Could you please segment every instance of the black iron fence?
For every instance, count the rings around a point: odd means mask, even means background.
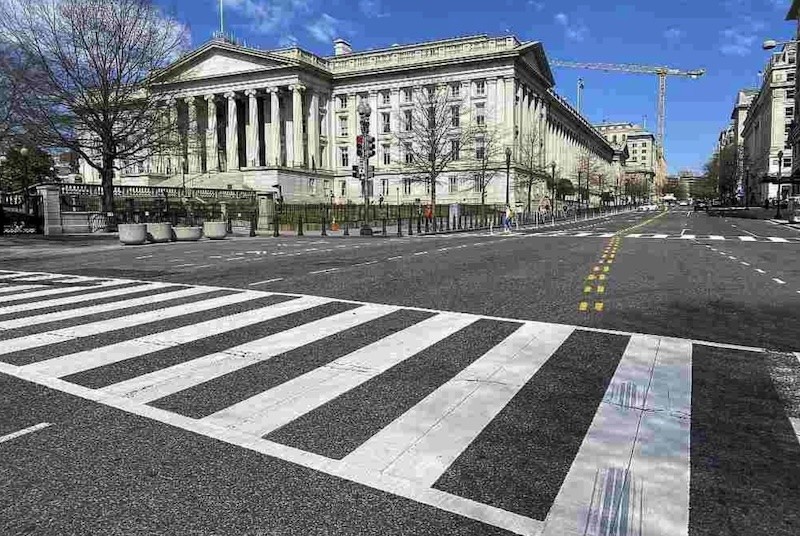
[[[42,234],[43,230],[44,216],[43,218],[42,196],[22,193],[0,195],[0,235]]]

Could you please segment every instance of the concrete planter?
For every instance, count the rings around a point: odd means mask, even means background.
[[[203,234],[210,239],[214,240],[218,240],[225,239],[227,235],[227,222],[204,222],[203,227]]]
[[[158,243],[168,242],[172,241],[172,223],[146,223],[148,238],[151,242]]]
[[[174,236],[177,241],[196,241],[200,239],[202,235],[202,228],[198,226],[199,227],[177,227],[173,228]]]
[[[120,242],[125,245],[141,245],[146,243],[147,239],[147,228],[146,224],[119,224],[118,229]]]

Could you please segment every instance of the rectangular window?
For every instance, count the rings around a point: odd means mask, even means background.
[[[311,195],[316,195],[317,191],[316,190],[316,179],[313,177],[308,177],[307,182],[308,190]]]
[[[323,195],[328,196],[332,194],[334,193],[331,189],[331,183],[329,179],[324,179],[323,182]]]
[[[339,117],[339,136],[348,136],[348,118],[346,117]]]
[[[404,88],[403,91],[403,101],[407,103],[412,101],[412,89],[410,88]]]
[[[342,167],[347,167],[350,165],[349,162],[349,148],[347,147],[339,147],[340,155],[340,162]]]
[[[475,82],[476,94],[477,96],[481,96],[485,95],[485,81],[477,81]]]
[[[450,110],[451,114],[451,125],[454,127],[459,127],[460,123],[460,106],[451,106]]]
[[[788,89],[786,92],[786,99],[794,100],[795,96],[795,90],[793,89]]]
[[[340,184],[340,193],[341,197],[345,197],[346,195],[346,186],[347,182],[343,180]]]
[[[795,72],[793,71],[788,71],[787,74],[787,81],[794,81],[795,79]]]
[[[382,178],[381,181],[381,194],[385,196],[387,196],[389,192],[389,182],[388,178]]]
[[[382,145],[383,164],[385,165],[389,165],[391,164],[391,160],[390,145]]]
[[[382,92],[381,97],[383,106],[384,105],[389,105],[390,103],[390,93],[388,92]]]
[[[791,157],[784,157],[783,162],[783,167],[791,167]]]
[[[459,160],[460,152],[460,141],[458,140],[451,140],[451,145],[450,149],[451,155],[451,159],[455,161]]]
[[[389,112],[384,112],[381,114],[382,120],[382,132],[385,133],[391,133],[390,114]]]
[[[456,176],[452,176],[450,177],[449,178],[449,193],[457,193],[458,189],[458,185],[457,182],[458,180]]]
[[[405,163],[409,164],[413,162],[413,158],[412,145],[410,142],[406,142],[404,145]]]
[[[785,108],[785,113],[787,118],[792,118],[794,114],[794,108],[792,107],[789,107]]]
[[[477,103],[475,112],[476,114],[476,124],[479,126],[485,126],[485,107],[483,103]]]
[[[338,96],[339,109],[342,110],[347,109],[348,105],[348,99],[346,95],[342,95]]]
[[[411,186],[412,182],[411,178],[403,178],[403,191],[404,195],[410,195],[411,193]]]
[[[461,87],[460,84],[454,84],[452,85],[451,86],[451,96],[455,98],[461,97],[460,96],[460,91]]]
[[[476,159],[479,160],[483,160],[485,156],[485,144],[484,140],[480,138],[476,140]]]
[[[412,110],[405,110],[404,113],[404,130],[407,131],[411,131],[412,127]]]

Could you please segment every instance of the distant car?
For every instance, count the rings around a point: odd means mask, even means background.
[[[689,202],[684,200],[679,202],[679,206],[688,206],[689,204]]]
[[[702,210],[706,210],[708,207],[707,203],[704,201],[696,201],[694,205],[694,210],[697,211]]]
[[[644,204],[646,205],[642,205],[637,208],[637,211],[643,212],[652,211],[656,211],[658,210],[658,206],[654,204]]]

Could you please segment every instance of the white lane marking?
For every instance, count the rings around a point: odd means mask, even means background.
[[[183,327],[165,331],[93,349],[53,358],[22,367],[33,372],[55,377],[62,377],[162,350],[171,348],[210,336],[228,332],[267,320],[294,313],[333,301],[326,298],[300,298]]]
[[[308,344],[397,311],[400,307],[380,305],[366,305],[352,310],[346,311],[222,351],[159,370],[105,387],[103,391],[113,396],[119,396],[134,400],[139,403],[144,404],[214,379]]]
[[[226,258],[225,260],[230,262],[231,261],[243,260],[246,258],[242,257],[233,257],[229,258]]]
[[[756,238],[753,236],[740,236],[738,237],[740,241],[752,242],[756,241]]]
[[[737,257],[733,256],[732,256],[727,257],[731,260],[737,260]]]
[[[431,486],[541,367],[574,330],[570,327],[530,323],[524,325],[431,394],[345,457],[342,462],[353,467],[352,471],[367,469],[387,473],[424,485]]]
[[[634,234],[628,234],[627,237],[632,238],[640,238],[644,235],[636,233]]]
[[[692,234],[682,234],[681,237],[683,239],[687,239],[692,240],[696,238],[696,235]]]
[[[212,259],[221,259],[222,257],[223,256],[215,255],[214,256],[210,256],[207,258]]]
[[[592,236],[592,233],[588,232],[581,232],[576,234],[572,236],[576,237],[585,237]]]
[[[37,281],[43,281],[55,279],[59,279],[65,277],[70,277],[69,275],[53,274],[37,274],[31,273],[33,274],[24,274],[20,275],[18,274],[11,276],[16,281],[32,282]]]
[[[54,423],[43,422],[38,424],[0,437],[0,443],[3,443],[25,435],[41,430],[50,426]]]
[[[212,264],[205,264],[197,266],[196,265],[196,269],[205,268],[213,266]]]
[[[31,284],[29,285],[13,285],[3,286],[0,290],[0,294],[15,293],[22,291],[34,289],[40,289],[44,288],[44,285]]]
[[[153,257],[152,253],[151,255],[147,255],[139,256],[135,257],[136,260],[147,259],[147,258],[151,258]]]
[[[249,286],[256,286],[270,283],[280,281],[281,281],[285,278],[272,278],[274,279],[270,279],[262,281],[251,283],[250,282]]]
[[[352,265],[353,267],[366,266],[376,264],[379,262],[376,260],[372,260],[374,261],[370,261],[359,263]]]
[[[741,264],[745,266],[750,266],[750,263],[744,261],[740,261],[740,265]]]
[[[0,355],[45,346],[79,338],[91,336],[136,325],[173,318],[185,315],[190,312],[198,312],[217,308],[223,306],[252,300],[269,295],[264,293],[248,292],[243,292],[239,289],[240,293],[192,303],[190,310],[186,305],[170,307],[117,318],[84,324],[78,326],[10,339],[6,339],[0,347]]]
[[[691,386],[691,342],[683,340],[633,335],[620,361],[611,383],[545,522],[544,536],[568,534],[597,534],[601,522],[627,515],[627,525],[643,527],[642,534],[687,535],[688,531],[690,463],[689,457]]]
[[[726,240],[724,236],[716,235],[710,235],[708,238],[711,240],[722,241]]]
[[[767,237],[768,240],[772,242],[783,243],[787,243],[788,241],[787,239],[780,237]]]
[[[766,273],[765,271],[759,268],[756,268],[755,271],[762,274]]]
[[[387,258],[387,260],[395,260],[400,259],[403,257],[401,256],[395,256]]]
[[[413,254],[415,256],[424,255],[428,253],[428,251],[423,251],[421,252],[417,252]],[[465,246],[460,246],[463,247]]]
[[[235,429],[262,437],[272,431],[292,421],[348,391],[377,376],[410,357],[472,323],[479,318],[472,315],[449,313],[441,313],[435,316],[389,336],[294,379],[231,406],[202,419],[212,424]]]
[[[532,536],[541,530],[542,522],[468,499],[423,486],[415,486],[407,481],[379,474],[347,476],[337,461],[231,430],[209,425],[203,422],[153,407],[106,395],[101,392],[57,379],[28,374],[16,367],[0,362],[0,371],[28,381],[103,404],[124,411],[265,455],[278,458],[310,469],[341,478],[347,478],[356,483],[389,493],[510,531],[516,534]]]
[[[103,284],[93,287],[87,287],[91,292],[74,296],[55,298],[42,301],[28,302],[19,304],[0,307],[0,314],[7,314],[72,304],[111,297],[122,296],[137,292],[154,290],[172,286],[172,284],[154,282],[147,284],[108,289],[112,284]],[[10,296],[4,296],[0,298],[0,302],[7,301],[14,299],[40,297],[58,294],[77,289],[75,288],[62,289],[50,291],[36,291],[18,297]],[[112,283],[118,286],[121,282]]]
[[[436,251],[440,251],[440,252],[449,250],[451,248],[447,247],[442,247],[444,248],[440,248]]]
[[[0,322],[0,330],[7,330],[85,316],[156,303],[212,292],[214,288],[198,286],[184,289],[176,287],[164,293],[127,300],[122,300],[109,303],[83,307],[19,318]]]
[[[185,263],[187,264],[183,264],[174,266],[174,268],[186,267],[195,266],[195,263]]]
[[[668,235],[664,234],[655,234],[650,238],[659,239],[663,239],[668,237]]]
[[[787,283],[786,282],[778,278],[773,278],[773,281],[777,283],[782,285]]]
[[[309,272],[309,274],[313,275],[318,274],[327,273],[339,270],[339,268],[328,268],[330,269],[325,269]]]

